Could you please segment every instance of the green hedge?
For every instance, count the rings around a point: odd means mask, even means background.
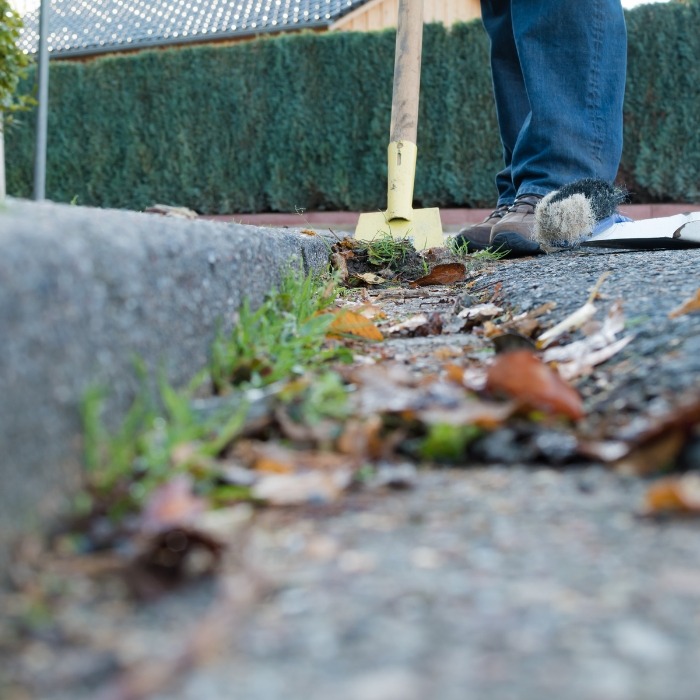
[[[327,209],[374,210],[386,205],[386,149],[389,127],[394,43],[394,31],[374,33],[303,34],[261,39],[229,46],[201,46],[103,58],[86,63],[58,62],[51,63],[47,197],[56,201],[78,200],[81,204],[140,209],[157,202],[187,206],[206,213]],[[700,6],[671,4],[642,6],[628,13],[630,63],[626,107],[626,142],[620,179],[642,200],[697,201],[700,166],[699,105]],[[493,177],[501,162],[488,67],[486,35],[478,22],[446,29],[439,25],[427,26],[424,49],[416,197],[419,206],[490,206],[494,199]],[[8,190],[17,197],[31,195],[34,127],[32,114],[6,135]]]

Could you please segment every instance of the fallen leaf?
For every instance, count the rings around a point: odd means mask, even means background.
[[[497,305],[489,302],[489,303],[480,304],[470,307],[464,309],[458,313],[458,318],[463,319],[468,323],[464,326],[469,325],[473,326],[496,317],[503,313],[504,309]]]
[[[383,334],[372,321],[361,314],[346,309],[342,309],[334,313],[334,318],[328,329],[327,334],[330,337],[338,337],[349,336],[368,340],[377,341],[383,340]]]
[[[584,440],[579,441],[577,451],[583,456],[587,457],[607,463],[619,461],[629,453],[631,448],[626,442],[613,440],[593,441]]]
[[[568,362],[563,363],[561,362],[557,363],[557,369],[561,377],[568,381],[585,376],[591,373],[595,367],[605,362],[621,351],[633,340],[633,336],[627,336],[597,350],[591,350],[584,345],[579,356]],[[542,358],[547,362],[553,361],[545,354]]]
[[[365,273],[357,274],[351,277],[351,281],[358,280],[365,283],[369,285],[375,286],[384,284],[388,281],[386,279],[374,273],[369,272]]]
[[[152,599],[187,581],[214,573],[221,562],[224,546],[219,540],[204,533],[189,528],[174,528],[157,534],[145,542],[140,553],[130,565],[125,573],[127,582],[133,594],[142,599]]]
[[[484,324],[484,333],[486,337],[493,338],[501,335],[514,334],[530,338],[541,328],[541,316],[545,315],[556,308],[556,302],[547,302],[530,311],[519,314],[506,321],[496,325],[489,322]]]
[[[410,286],[415,288],[416,287],[432,285],[445,285],[454,284],[463,281],[466,277],[466,267],[461,263],[444,263],[436,266],[426,275],[413,281]]]
[[[384,329],[385,333],[390,334],[398,333],[402,331],[411,331],[427,323],[428,319],[427,315],[422,313],[413,316],[397,324],[392,325]]]
[[[436,349],[433,353],[433,357],[438,361],[442,362],[463,356],[465,351],[463,347],[457,346],[444,346]]]
[[[582,399],[576,390],[568,384],[552,369],[545,364],[532,352],[525,350],[517,350],[498,355],[488,369],[486,379],[486,388],[489,392],[506,394],[526,406],[554,414],[564,415],[572,419],[581,419],[584,415]]]
[[[617,301],[611,308],[602,325],[587,337],[581,340],[562,346],[548,348],[543,354],[543,361],[550,363],[555,363],[560,374],[565,380],[570,380],[590,374],[594,367],[606,361],[622,350],[634,338],[630,336],[620,339],[616,338],[617,334],[623,331],[625,326],[625,321],[621,303]]]
[[[156,204],[144,210],[144,213],[158,214],[160,215],[179,218],[192,219],[199,218],[197,212],[185,207],[179,207],[161,204]]]
[[[486,380],[487,374],[486,369],[481,366],[462,367],[450,364],[445,366],[443,369],[448,379],[457,384],[477,392],[483,391],[486,385]]]
[[[369,303],[365,303],[353,310],[370,320],[375,319],[382,319],[386,318],[386,312],[380,307]]]
[[[673,410],[664,415],[655,415],[635,421],[632,425],[620,430],[616,437],[617,441],[626,443],[629,447],[627,455],[615,463],[615,468],[623,474],[644,475],[660,471],[676,461],[693,430],[700,424],[700,401],[693,394],[686,400],[681,400]]]
[[[536,344],[539,349],[545,349],[563,335],[579,328],[589,321],[595,314],[598,308],[592,303],[588,302],[550,329],[539,336],[536,341]]]
[[[407,462],[396,464],[386,462],[382,462],[377,467],[376,473],[370,477],[365,485],[367,488],[374,489],[386,488],[396,490],[405,490],[415,488],[417,481],[418,473],[415,465]]]
[[[143,511],[141,522],[143,530],[149,532],[160,532],[188,524],[205,509],[206,503],[203,499],[194,495],[192,491],[192,481],[188,476],[180,475],[159,487],[153,492],[147,502]]]
[[[682,514],[700,515],[700,475],[693,472],[679,476],[665,478],[655,483],[648,489],[645,499],[645,514],[652,515],[663,513],[676,512]]]
[[[424,314],[418,314],[409,318],[404,321],[384,329],[384,332],[388,335],[392,335],[401,334],[413,337],[426,337],[432,335],[439,335],[442,331],[442,317],[437,313],[432,313],[428,315]]]
[[[695,312],[700,311],[700,289],[698,289],[692,298],[688,299],[675,309],[669,313],[669,318],[676,318],[682,315]]]
[[[536,346],[534,342],[528,337],[514,331],[510,331],[500,335],[492,336],[491,340],[494,346],[496,353],[501,353],[524,349],[534,351]]]
[[[447,409],[443,408],[431,409],[417,413],[419,418],[425,425],[436,425],[440,424],[458,426],[473,425],[483,429],[492,430],[502,426],[506,420],[512,416],[515,411],[516,407],[513,403],[498,403],[473,399],[468,400],[453,408]]]
[[[332,266],[339,274],[340,282],[344,283],[348,280],[349,273],[347,265],[347,255],[339,253],[333,253],[331,256],[331,262]]]
[[[326,472],[341,471],[346,471],[353,467],[353,461],[349,456],[334,452],[307,450],[296,450],[273,442],[251,441],[241,442],[236,448],[236,456],[247,463],[257,472],[262,472],[268,474],[291,474],[309,471],[322,471]]]
[[[356,418],[346,421],[341,434],[336,440],[336,447],[340,453],[350,456],[355,460],[362,461],[377,458],[381,455],[383,447],[381,435],[383,424],[380,416],[373,414],[364,419]]]
[[[271,475],[263,477],[252,489],[253,496],[272,505],[296,505],[306,503],[323,503],[336,500],[352,481],[352,472],[348,470],[342,472],[325,473],[321,472],[303,472],[305,473]]]
[[[606,272],[601,275],[594,286],[585,304],[567,317],[562,321],[538,337],[536,343],[538,349],[542,349],[546,348],[559,338],[566,333],[579,329],[592,319],[598,309],[593,302],[598,296],[600,287],[610,273]]]
[[[678,427],[667,433],[659,435],[653,439],[644,441],[641,445],[635,446],[626,456],[614,463],[614,470],[623,475],[645,476],[661,472],[673,465],[678,457],[686,441],[686,433],[682,428]]]

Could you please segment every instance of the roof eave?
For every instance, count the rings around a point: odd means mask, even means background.
[[[197,44],[244,38],[253,38],[307,30],[327,29],[332,25],[331,21],[308,22],[302,26],[288,27],[288,26],[271,29],[266,27],[262,30],[254,29],[232,32],[222,32],[214,34],[202,34],[185,37],[179,36],[162,39],[158,38],[136,42],[77,48],[49,52],[49,59],[76,58],[142,50],[156,48],[178,46],[189,44]],[[28,54],[36,56],[36,49]]]

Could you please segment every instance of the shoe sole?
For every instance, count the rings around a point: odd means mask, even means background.
[[[527,239],[520,235],[514,232],[503,232],[495,235],[493,239],[488,247],[505,252],[505,257],[519,257],[543,254],[544,252],[537,242]]]
[[[458,245],[467,244],[467,253],[482,251],[491,249],[492,245],[491,243],[484,243],[475,241],[471,239],[465,234],[457,234],[454,239]]]

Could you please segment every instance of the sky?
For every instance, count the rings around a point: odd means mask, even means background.
[[[10,0],[10,4],[19,10],[23,14],[27,11],[32,9],[39,5],[39,0]],[[622,5],[627,8],[630,8],[640,4],[643,4],[647,2],[664,2],[667,0],[622,0]]]

